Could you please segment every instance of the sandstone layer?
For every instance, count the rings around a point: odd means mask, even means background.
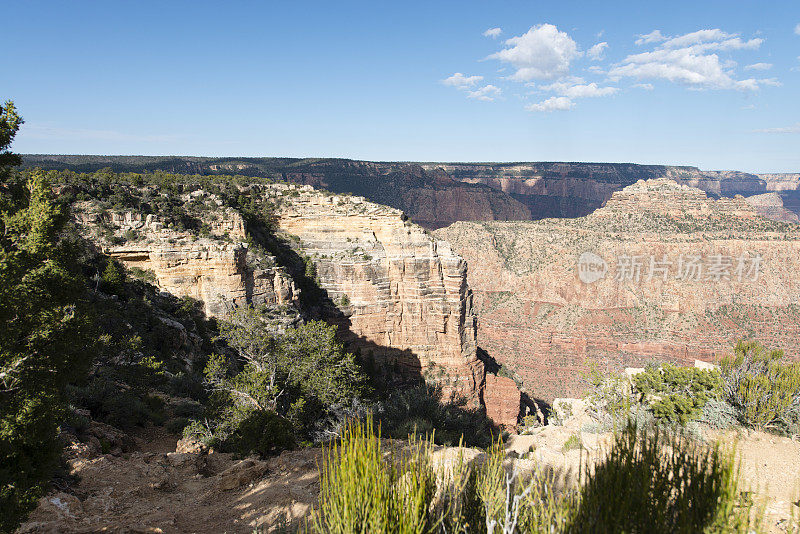
[[[245,303],[273,306],[289,306],[296,301],[298,293],[293,281],[284,268],[276,265],[273,257],[262,253],[254,254],[248,250],[244,225],[241,215],[232,209],[220,207],[216,199],[198,190],[187,201],[205,200],[213,204],[215,209],[208,218],[207,235],[203,238],[196,232],[167,227],[155,213],[146,215],[130,211],[104,211],[91,203],[83,203],[75,206],[75,218],[91,239],[98,243],[104,252],[127,266],[151,273],[160,289],[180,297],[187,296],[203,301],[207,315],[222,316],[233,306]]]
[[[369,202],[361,197],[332,195],[319,192],[307,186],[297,189],[290,185],[293,195],[290,202],[280,202],[278,225],[303,254],[314,262],[319,285],[342,313],[331,320],[338,322],[349,345],[381,366],[400,366],[407,372],[440,381],[446,394],[455,393],[468,397],[474,407],[479,404],[485,371],[476,354],[475,318],[472,309],[472,297],[466,281],[466,263],[444,241],[431,238],[423,229],[409,222],[401,211]],[[278,188],[271,190],[272,200],[286,195]]]
[[[338,325],[348,348],[376,365],[439,383],[446,398],[453,394],[467,399],[471,408],[481,406],[485,396],[497,424],[515,425],[519,409],[519,391],[500,381],[486,382],[484,364],[477,358],[475,323],[471,293],[467,285],[466,264],[445,241],[434,239],[399,210],[367,201],[362,197],[329,194],[306,186],[280,183],[248,187],[250,194],[261,195],[261,202],[274,207],[278,232],[298,255],[315,264],[315,282],[326,295],[321,318]],[[204,231],[175,229],[156,215],[123,210],[103,210],[95,201],[76,204],[74,216],[88,238],[129,268],[149,274],[160,289],[178,296],[189,296],[202,301],[208,315],[223,317],[232,307],[250,303],[284,309],[284,324],[296,322],[301,311],[300,292],[288,270],[260,247],[247,247],[248,235],[241,215],[199,188],[180,199],[188,205],[205,207],[195,211]]]
[[[797,336],[800,331],[800,227],[764,219],[742,198],[711,200],[704,192],[664,179],[641,181],[613,194],[606,206],[583,218],[524,222],[457,223],[435,233],[446,240],[469,262],[468,278],[479,317],[478,344],[522,378],[530,395],[546,399],[564,395],[579,395],[583,388],[580,377],[588,361],[596,361],[604,368],[639,367],[649,361],[670,361],[691,365],[695,359],[713,360],[728,352],[739,337],[758,338],[771,347],[784,349],[790,357],[798,357]]]
[[[402,210],[423,227],[434,229],[462,220],[535,220],[551,217],[574,217],[586,215],[605,204],[613,193],[641,179],[668,178],[703,190],[714,197],[748,196],[777,191],[788,209],[800,215],[800,194],[797,190],[798,174],[770,174],[758,175],[736,171],[704,171],[692,166],[646,165],[620,163],[538,162],[501,163],[375,162],[339,159],[162,157],[158,156],[101,156],[25,155],[23,166],[82,171],[93,171],[106,167],[125,172],[148,172],[156,170],[180,173],[217,174],[232,173],[249,176],[265,176],[324,189],[338,193],[352,193]]]

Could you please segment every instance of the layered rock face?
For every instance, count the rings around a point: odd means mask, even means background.
[[[274,206],[279,235],[284,236],[294,251],[315,264],[316,282],[328,295],[322,318],[339,325],[342,338],[350,348],[380,366],[389,366],[413,376],[423,376],[440,384],[446,397],[453,394],[465,397],[474,408],[487,399],[486,408],[498,424],[515,425],[520,405],[519,390],[501,380],[486,382],[484,364],[477,358],[475,320],[464,260],[452,251],[448,243],[433,238],[412,222],[399,210],[369,202],[362,197],[335,195],[314,190],[311,186],[271,184],[252,190]],[[287,270],[262,250],[252,250],[244,243],[247,237],[240,213],[222,206],[218,199],[199,190],[181,199],[186,202],[206,202],[211,208],[203,212],[204,238],[195,231],[170,229],[157,216],[125,211],[103,211],[96,203],[86,202],[75,205],[75,218],[87,237],[98,243],[105,252],[130,267],[150,271],[160,289],[178,296],[190,296],[203,301],[207,314],[223,317],[232,306],[250,303],[289,307],[288,322],[298,318],[299,292]]]
[[[800,222],[800,217],[795,213],[785,208],[783,200],[778,193],[772,192],[747,197],[746,200],[762,216],[772,220],[792,223],[796,223]]]
[[[765,182],[757,176],[736,171],[702,171],[694,167],[678,166],[601,163],[541,163],[478,164],[425,164],[427,170],[438,168],[450,173],[456,180],[470,183],[484,184],[508,193],[528,207],[534,220],[551,217],[576,217],[586,215],[605,204],[614,192],[641,179],[669,178],[677,182],[699,188],[715,196],[751,195],[766,192]]]
[[[479,317],[478,343],[522,378],[530,395],[546,399],[582,393],[580,375],[590,360],[605,368],[639,367],[650,361],[670,361],[691,365],[695,359],[711,361],[726,353],[739,338],[752,337],[795,358],[799,355],[796,339],[800,329],[800,227],[764,219],[742,198],[712,200],[702,191],[662,179],[639,182],[613,194],[606,206],[583,218],[526,222],[459,223],[437,231],[469,264],[468,278]]]
[[[669,178],[683,184],[699,188],[716,197],[750,196],[779,190],[786,208],[800,215],[800,194],[796,193],[797,175],[757,175],[734,171],[703,171],[695,167],[614,163],[536,162],[506,163],[431,163],[374,162],[334,159],[252,158],[26,155],[23,159],[23,165],[87,172],[110,166],[118,171],[146,172],[156,170],[171,172],[208,174],[229,173],[276,178],[337,192],[361,195],[375,202],[401,209],[422,226],[434,229],[462,220],[535,220],[551,217],[576,217],[586,215],[605,204],[613,193],[641,179]]]
[[[314,164],[310,172],[287,172],[284,176],[287,180],[337,192],[351,192],[365,197],[374,202],[394,207],[403,211],[415,222],[428,229],[439,228],[460,220],[526,220],[531,218],[529,208],[506,193],[483,184],[461,183],[437,167],[425,169],[422,165],[361,162],[349,162],[338,161]]]
[[[233,306],[245,303],[263,304],[272,306],[291,305],[296,301],[298,293],[293,281],[284,268],[276,266],[274,258],[261,252],[254,254],[248,250],[242,217],[234,209],[218,207],[208,217],[208,235],[202,238],[195,232],[167,228],[157,215],[144,215],[130,211],[106,212],[89,203],[75,205],[75,217],[89,238],[100,244],[104,252],[129,267],[151,272],[159,288],[176,296],[187,296],[203,301],[207,315],[222,316]],[[193,195],[192,201],[202,197],[202,193]]]
[[[780,197],[784,207],[796,214],[800,214],[800,173],[778,173],[774,174],[759,174],[758,176],[766,182],[766,187],[768,191],[774,192]]]
[[[315,265],[319,284],[343,313],[337,318],[347,342],[365,357],[374,359],[377,364],[401,366],[407,373],[426,376],[441,382],[446,394],[457,393],[465,396],[477,406],[484,377],[483,365],[476,356],[475,327],[471,294],[466,282],[466,263],[443,241],[431,238],[423,229],[409,222],[401,211],[365,201],[362,197],[338,196],[317,192],[308,186],[294,191],[290,202],[281,202],[278,214],[278,226]],[[283,191],[273,190],[271,194],[282,197]]]

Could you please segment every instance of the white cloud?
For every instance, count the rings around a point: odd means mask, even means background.
[[[756,49],[763,43],[764,39],[756,38],[744,41],[735,34],[730,34],[718,29],[711,29],[709,30],[701,30],[676,37],[669,38],[660,45],[660,47],[673,49],[690,48],[697,53],[705,51],[716,50]]]
[[[762,80],[752,78],[741,80],[737,79],[733,70],[737,64],[729,59],[723,59],[716,53],[759,48],[764,40],[757,38],[744,41],[737,34],[730,34],[718,29],[710,29],[698,31],[675,37],[665,37],[657,30],[640,38],[636,44],[643,44],[661,41],[652,51],[629,55],[621,62],[609,70],[609,78],[613,80],[629,77],[640,79],[665,79],[674,83],[681,83],[695,89],[732,89],[756,91],[762,85],[774,85],[778,83],[776,79]]]
[[[483,80],[483,76],[473,75],[475,76],[466,76],[460,72],[456,72],[451,76],[441,81],[444,84],[462,89],[474,86],[479,82]]]
[[[529,81],[535,79],[552,79],[567,75],[572,60],[580,56],[576,42],[566,33],[558,30],[556,26],[549,24],[542,24],[530,28],[526,33],[520,36],[511,38],[505,41],[506,48],[487,57],[513,65],[517,70],[510,78],[517,81]]]
[[[588,67],[587,70],[593,73],[598,74],[604,74],[605,72],[603,68],[599,66],[595,65]]]
[[[498,27],[494,28],[490,28],[483,32],[483,36],[488,37],[495,39],[502,33],[502,29]]]
[[[559,81],[546,86],[541,86],[542,89],[555,92],[570,99],[585,98],[608,96],[618,93],[618,89],[614,87],[600,87],[595,83],[584,84],[580,83],[575,84],[564,81]]]
[[[568,98],[563,96],[559,97],[554,96],[536,104],[531,104],[525,107],[526,110],[533,112],[550,112],[558,110],[567,110],[571,109],[576,105]]]
[[[499,95],[501,92],[500,88],[490,84],[473,91],[468,91],[468,98],[478,99],[484,101],[493,101],[495,97]]]
[[[608,47],[608,42],[601,42],[594,45],[587,51],[587,55],[591,60],[598,61],[603,59],[604,52]]]
[[[646,90],[651,91],[655,88],[652,84],[648,83],[638,83],[633,85],[633,87],[638,88],[639,88]]]
[[[794,30],[794,32],[796,35],[800,35],[800,23],[799,23],[795,26]]]
[[[791,134],[800,133],[800,123],[796,123],[795,125],[785,127],[781,127],[762,129],[754,130],[754,132],[759,133],[768,133],[787,134]]]
[[[635,40],[635,44],[638,45],[648,44],[662,41],[667,39],[661,34],[660,30],[655,30],[647,34],[639,35],[639,39]]]

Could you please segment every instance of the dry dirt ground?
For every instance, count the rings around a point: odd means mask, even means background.
[[[290,451],[265,461],[252,458],[238,459],[225,453],[175,452],[177,439],[153,428],[134,436],[135,443],[109,427],[100,424],[84,442],[74,441],[67,450],[67,463],[79,480],[61,492],[55,490],[42,499],[38,507],[20,529],[19,533],[84,533],[103,532],[126,533],[250,533],[259,527],[266,532],[278,530],[282,524],[295,523],[305,517],[316,500],[319,489],[318,467],[323,457],[319,448]],[[796,503],[800,494],[800,442],[757,432],[718,434],[706,430],[709,439],[737,440],[743,479],[765,501],[769,532],[785,532],[793,509],[798,514]],[[610,436],[582,432],[582,417],[572,417],[564,425],[536,428],[531,435],[514,436],[506,444],[521,472],[544,464],[574,480],[582,463],[600,457],[610,444]],[[455,461],[457,449],[439,447],[434,453],[434,464]],[[583,449],[564,450],[564,444],[575,434],[579,434]],[[480,459],[480,451],[470,449],[463,452],[467,461]],[[181,443],[178,450],[187,450]]]

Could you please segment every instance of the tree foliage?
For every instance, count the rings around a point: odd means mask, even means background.
[[[61,238],[65,220],[63,209],[54,201],[48,181],[41,172],[32,173],[25,182],[20,182],[7,166],[16,162],[16,157],[8,152],[9,145],[22,121],[10,101],[0,111],[0,267],[0,530],[12,530],[35,504],[57,463],[60,451],[56,441],[57,421],[66,384],[83,370],[90,350],[89,324],[85,302],[85,283],[71,258],[73,254],[69,241]]]
[[[336,340],[336,328],[320,321],[312,321],[294,328],[287,328],[283,334],[275,335],[276,327],[269,323],[268,314],[259,308],[244,307],[233,311],[225,322],[220,325],[221,336],[235,353],[234,357],[217,354],[211,357],[205,371],[206,382],[214,392],[210,404],[208,426],[194,424],[186,431],[243,453],[255,451],[264,454],[288,447],[293,438],[306,439],[310,436],[315,424],[323,419],[333,407],[349,404],[363,392],[365,380],[352,355],[345,352],[342,344]],[[266,421],[276,430],[274,443],[248,437],[250,432],[258,432],[267,439],[266,433],[259,429],[256,421]]]

